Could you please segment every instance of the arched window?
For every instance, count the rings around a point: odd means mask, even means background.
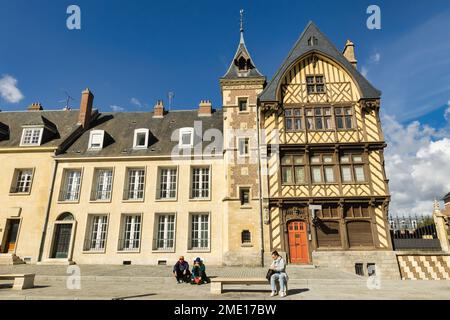
[[[241,235],[242,243],[243,244],[247,244],[251,243],[251,234],[249,230],[245,230],[244,231],[243,230]]]
[[[248,68],[247,61],[244,57],[240,57],[238,60],[238,65],[239,71],[246,71]]]
[[[67,212],[65,212],[58,216],[57,221],[71,221],[75,220],[73,215],[71,213]]]

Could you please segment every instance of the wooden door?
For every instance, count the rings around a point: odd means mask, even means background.
[[[308,245],[307,226],[305,222],[297,221],[288,223],[288,231],[290,259],[291,263],[305,264],[309,264],[309,252]]]
[[[20,220],[16,219],[10,219],[12,220],[8,220],[6,229],[7,233],[5,249],[6,254],[7,253],[14,253],[15,251],[17,240],[18,233],[20,222]]]

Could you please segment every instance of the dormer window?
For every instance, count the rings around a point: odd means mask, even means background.
[[[180,133],[179,144],[180,148],[189,148],[193,147],[194,141],[194,129],[192,128],[182,128],[180,129]]]
[[[104,138],[104,130],[94,130],[90,132],[89,147],[89,149],[94,150],[98,150],[103,148]]]
[[[308,41],[308,46],[317,46],[318,44],[318,39],[314,36],[313,36],[309,38]]]
[[[238,65],[239,71],[246,71],[247,69],[247,61],[244,57],[240,57],[238,61]]]
[[[136,149],[144,149],[148,148],[149,134],[149,129],[136,129],[134,133],[134,138],[133,147]]]
[[[22,132],[21,144],[19,145],[24,146],[37,146],[41,145],[42,137],[44,128],[24,128]]]

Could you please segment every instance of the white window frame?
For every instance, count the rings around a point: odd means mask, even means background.
[[[194,128],[181,128],[179,131],[179,147],[182,148],[192,148],[194,144]],[[183,135],[186,135],[184,134],[189,134],[190,136],[190,143],[188,144],[184,144],[183,141]]]
[[[126,188],[124,191],[124,200],[133,201],[143,201],[145,198],[146,176],[146,167],[138,167],[134,168],[126,168],[126,182],[125,184]],[[141,184],[140,179],[140,175],[135,174],[132,182],[131,180],[132,178],[130,173],[134,171],[137,173],[139,171],[143,171],[143,180]],[[142,193],[142,197],[139,197],[139,193]],[[130,188],[131,184],[133,184],[133,189]],[[138,188],[142,185],[142,189]],[[129,195],[133,194],[133,196]]]
[[[177,220],[176,213],[156,213],[155,218],[155,227],[154,232],[155,236],[154,243],[154,251],[174,251],[176,243],[176,224]],[[171,217],[173,217],[173,221],[169,221]],[[173,245],[169,247],[168,243],[171,244]],[[172,238],[169,238],[171,234]],[[172,229],[169,227],[172,226]],[[161,246],[161,242],[163,245]]]
[[[178,184],[178,167],[158,167],[158,176],[157,199],[159,200],[177,200]],[[167,176],[167,181],[163,181],[163,171],[167,171],[166,178]],[[174,191],[174,196],[170,196],[171,191]],[[175,184],[175,188],[173,190],[170,186]],[[163,196],[163,192],[165,192],[166,196]],[[165,188],[162,187],[164,182]],[[173,170],[175,172],[173,175]]]
[[[20,146],[40,146],[42,142],[44,128],[42,127],[24,127],[22,131],[21,141]],[[31,131],[30,142],[31,143],[25,143],[26,132],[28,132]],[[37,131],[39,135],[38,140],[38,142],[34,143],[31,142],[33,139],[34,134],[37,133]]]
[[[122,214],[121,221],[121,231],[119,241],[119,246],[118,251],[123,252],[140,252],[142,233],[142,222],[143,218],[142,214],[138,213],[126,214]],[[128,232],[127,229],[128,225],[130,225],[130,229]],[[127,234],[129,234],[129,238],[125,238]],[[128,246],[125,245],[128,240]]]
[[[105,133],[104,130],[93,130],[90,132],[89,143],[89,147],[87,147],[91,150],[99,150],[103,149],[104,141],[104,137]],[[101,141],[100,146],[94,146],[92,145],[94,141],[94,136],[98,136],[96,135],[101,136]]]
[[[18,194],[30,194],[32,186],[34,174],[34,169],[32,168],[22,168],[18,169],[15,169],[14,177],[12,185],[11,192],[9,193]],[[27,174],[22,174],[24,173],[29,173]],[[22,184],[22,186],[18,185]]]
[[[92,189],[91,201],[110,201],[112,197],[113,184],[114,178],[114,168],[94,168],[94,178],[93,182]],[[107,172],[112,174],[106,175]],[[97,196],[101,193],[101,197]]]
[[[211,247],[211,212],[191,212],[189,215],[189,251],[209,251]],[[203,216],[207,216],[208,224],[207,228],[203,228],[201,217]],[[207,241],[207,246],[203,246],[199,245],[194,247],[194,241],[198,240],[200,245],[203,241]],[[203,232],[207,232],[207,237],[203,239],[202,234]],[[194,217],[196,217],[198,221],[194,221]],[[194,224],[196,224],[196,228],[194,228]]]
[[[148,148],[149,134],[149,129],[146,129],[142,128],[140,129],[136,129],[134,132],[133,148],[136,149],[146,149]],[[137,146],[138,139],[137,139],[139,134],[145,134],[145,145],[142,146],[138,145]]]
[[[239,157],[249,157],[250,155],[250,141],[251,141],[249,137],[238,137],[237,140],[237,148]],[[247,153],[243,153],[240,151],[245,151],[245,150],[241,150],[241,141],[246,141],[248,142],[247,147]],[[244,145],[245,146],[245,142]],[[243,148],[245,149],[245,147]]]
[[[211,166],[191,166],[191,182],[190,195],[190,199],[195,200],[205,200],[210,199],[211,195]],[[195,178],[195,170],[200,170],[198,183],[198,190],[199,196],[195,196],[195,192],[197,189],[195,186],[196,181]],[[204,178],[206,174],[205,171],[207,171],[208,178],[206,181]],[[205,196],[201,196],[205,192],[208,194]],[[207,184],[207,188],[204,187],[205,184]]]
[[[82,182],[83,170],[74,168],[72,169],[65,169],[64,171],[63,182],[61,190],[62,195],[61,193],[60,201],[67,202],[74,202],[79,201],[81,192],[81,186]],[[69,189],[69,174],[73,172],[75,172],[79,173],[77,184],[71,183]],[[71,196],[69,197],[68,198],[69,193]]]
[[[88,214],[88,226],[86,235],[84,251],[89,252],[104,252],[106,249],[107,236],[108,232],[109,218],[108,214]],[[95,239],[93,238],[95,234]]]

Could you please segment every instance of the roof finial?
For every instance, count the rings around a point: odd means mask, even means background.
[[[240,12],[240,29],[241,39],[241,43],[245,42],[244,41],[244,36],[243,38],[244,30],[244,11],[245,13],[244,9],[241,9]]]

